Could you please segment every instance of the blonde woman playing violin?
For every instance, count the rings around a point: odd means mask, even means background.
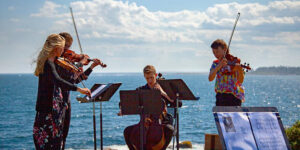
[[[58,66],[54,61],[62,54],[65,44],[65,39],[61,36],[57,34],[50,34],[44,44],[43,48],[40,52],[36,61],[36,68],[34,74],[39,78],[38,87],[38,91],[36,105],[36,115],[33,130],[33,137],[36,149],[62,149],[63,141],[63,123],[65,111],[67,106],[63,99],[61,91],[61,87],[68,88],[69,90],[76,91],[80,92],[81,94],[90,95],[91,93],[89,89],[85,88],[81,88],[61,78],[58,74],[56,69]]]

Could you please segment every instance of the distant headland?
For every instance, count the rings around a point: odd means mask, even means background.
[[[260,67],[258,68],[254,71],[249,72],[250,74],[261,75],[300,75],[300,67],[289,67],[283,66],[279,66],[277,67]]]

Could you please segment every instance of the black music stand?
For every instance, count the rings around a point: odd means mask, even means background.
[[[164,80],[156,80],[171,99],[175,100],[176,106],[174,109],[174,117],[176,120],[175,124],[174,125],[174,129],[176,129],[176,138],[177,150],[179,150],[179,114],[178,110],[179,106],[179,100],[198,100],[199,98],[200,97],[195,97],[191,91],[182,79],[168,79]],[[173,150],[174,148],[174,137],[173,139]]]
[[[143,150],[144,146],[143,129],[144,131],[144,115],[147,114],[161,114],[164,108],[162,98],[161,100],[161,95],[159,90],[129,90],[125,91],[120,91],[120,103],[122,115],[134,115],[139,114],[140,116],[140,149]]]
[[[109,83],[107,84],[94,84],[92,88],[91,89],[91,93],[92,91],[91,97],[86,96],[82,97],[77,97],[77,100],[81,103],[86,103],[93,102],[93,116],[94,134],[94,148],[95,150],[97,149],[96,142],[96,128],[95,109],[95,102],[100,102],[100,129],[101,145],[100,143],[101,150],[103,150],[103,140],[102,115],[102,102],[106,101],[110,101],[109,100],[121,85],[121,83]]]

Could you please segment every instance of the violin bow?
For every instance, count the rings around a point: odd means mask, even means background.
[[[75,20],[73,14],[72,7],[68,7],[70,8],[70,12],[71,14],[74,27],[76,35],[80,50],[80,53],[83,54],[83,52],[81,44],[79,37],[79,36],[76,25]],[[89,58],[88,60],[90,61],[94,61],[94,60]]]
[[[224,55],[224,59],[226,55],[226,54],[229,49],[233,35],[238,21],[240,16],[240,12],[238,12],[235,22],[231,35],[228,43],[228,47],[225,52]]]
[[[75,20],[73,14],[72,7],[68,7],[70,8],[70,12],[71,14],[74,27],[76,35],[80,50],[81,54],[83,54],[82,48],[81,45],[79,38],[79,37],[76,26]],[[86,88],[85,84],[84,84],[82,79],[81,81],[81,77],[78,77],[79,80],[82,84],[84,88]]]
[[[96,138],[96,126],[95,119],[96,121],[95,116],[95,99],[93,99],[93,121],[94,137],[94,148],[95,150],[97,149]],[[77,39],[79,46],[81,54],[83,54],[82,48],[81,45],[79,38],[79,37],[76,26],[75,21],[73,14],[72,8],[70,6],[70,10],[71,14],[74,27],[76,34]],[[86,88],[86,87],[81,79],[80,78],[82,77],[78,77],[83,86]],[[101,150],[102,148],[102,142],[101,144]]]
[[[83,53],[80,41],[77,29],[75,21],[73,14],[72,7],[68,7],[70,8],[70,12],[71,14],[74,27],[76,35],[80,50],[81,54],[83,54]]]
[[[224,57],[222,58],[225,58],[226,54],[229,49],[232,39],[236,26],[240,16],[240,12],[238,12],[234,25],[230,38],[228,44],[228,48],[226,50],[224,54]],[[246,72],[249,72],[247,71],[252,69],[250,67],[248,63],[246,66],[246,62],[243,66],[242,64],[242,67],[246,68]]]

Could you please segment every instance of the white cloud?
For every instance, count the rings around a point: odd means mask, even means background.
[[[212,27],[227,28],[232,26],[235,20],[236,13],[241,11],[241,17],[238,26],[245,27],[263,25],[286,24],[299,24],[300,20],[296,13],[285,16],[280,15],[283,8],[288,13],[290,8],[300,13],[300,4],[296,1],[275,1],[265,5],[257,3],[249,3],[241,4],[234,2],[233,3],[217,4],[209,8],[204,12],[183,10],[178,12],[164,12],[162,11],[152,12],[143,6],[137,6],[136,3],[108,0],[93,0],[91,1],[77,1],[70,4],[73,8],[76,23],[79,29],[84,32],[84,38],[115,38],[155,43],[160,42],[171,42],[194,43],[204,42],[201,38],[195,34],[202,31],[206,31],[206,34],[213,34],[218,29],[216,29],[209,33],[205,28]],[[41,17],[58,17],[56,24],[63,28],[70,27],[71,19],[69,13],[59,13],[59,9],[65,7],[50,1],[46,1],[39,13],[33,14],[30,16]]]
[[[30,15],[33,17],[48,17],[52,18],[57,17],[62,17],[67,15],[65,14],[61,14],[57,9],[61,8],[63,6],[50,1],[45,1],[45,2],[42,8],[40,8],[38,13],[34,13]]]
[[[299,10],[300,6],[300,1],[276,1],[274,2],[270,2],[269,6],[272,8],[280,10],[289,9],[289,10],[294,9]]]
[[[237,54],[239,55],[237,55],[241,60],[241,62],[245,62],[250,63],[250,66],[255,69],[256,68],[262,66],[280,66],[284,65],[289,66],[299,66],[300,61],[300,50],[299,52],[300,45],[294,45],[292,46],[288,44],[286,45],[270,43],[269,44],[267,40],[263,45],[257,44],[258,45],[248,44],[236,44],[236,49],[232,49],[232,53]]]
[[[90,34],[84,37],[93,38],[97,38],[106,37],[110,35],[112,39],[117,37],[132,40],[136,40],[148,42],[202,42],[198,39],[194,39],[186,32],[190,31],[180,31],[180,29],[189,29],[190,27],[194,28],[200,25],[196,21],[200,20],[196,18],[202,18],[197,12],[183,11],[178,13],[152,12],[148,11],[144,6],[138,6],[134,3],[124,3],[120,1],[113,1],[109,0],[99,1],[95,0],[93,1],[83,2],[81,1],[72,3],[71,5],[73,8],[76,21],[78,27],[82,29],[87,28],[91,29]]]
[[[281,32],[274,34],[276,35],[266,36],[256,36],[251,39],[256,40],[262,42],[270,42],[280,44],[278,43],[287,44],[292,44],[299,43],[300,41],[300,31],[296,31],[298,32]]]
[[[83,40],[92,41],[96,44],[89,45],[92,50],[97,44],[101,45],[100,49],[104,49],[103,54],[108,57],[110,56],[123,58],[126,57],[145,57],[139,56],[133,52],[143,52],[147,54],[153,52],[157,61],[163,59],[157,55],[162,55],[169,58],[164,58],[164,62],[171,61],[185,52],[189,53],[198,59],[200,58],[205,60],[212,57],[210,49],[210,43],[217,38],[228,40],[234,23],[237,12],[241,12],[241,16],[234,35],[232,45],[232,49],[242,49],[236,54],[246,58],[246,54],[266,54],[266,52],[270,51],[276,46],[286,48],[297,45],[300,41],[300,32],[298,28],[300,25],[300,6],[298,1],[274,1],[266,4],[254,3],[245,3],[241,4],[236,2],[231,3],[217,4],[208,8],[204,11],[196,11],[184,10],[176,12],[152,11],[143,6],[139,6],[135,3],[109,0],[92,0],[90,1],[77,1],[70,4],[73,9],[74,15],[80,36]],[[54,18],[55,22],[53,26],[59,31],[73,29],[71,17],[66,7],[47,0],[38,13],[30,15],[36,17],[43,17]],[[265,61],[256,61],[265,58],[251,55],[249,61],[252,62],[258,62],[262,64]],[[273,56],[279,54],[271,52],[268,56],[268,64],[271,64]],[[180,58],[184,63],[184,59],[188,60],[192,62],[192,58]],[[139,59],[135,61],[146,61],[146,59]],[[286,60],[282,62],[288,62],[288,58],[281,58]],[[92,51],[96,55],[100,52]],[[127,56],[123,51],[128,51]],[[239,45],[246,45],[241,47]],[[170,53],[175,55],[168,55]]]
[[[284,24],[294,24],[295,23],[295,19],[292,17],[277,17],[274,16],[270,17],[271,22],[275,23]]]
[[[270,4],[265,5],[257,3],[249,3],[241,4],[234,2],[235,3],[217,4],[208,8],[205,13],[211,18],[207,21],[215,25],[226,26],[233,23],[235,18],[233,17],[237,12],[241,12],[240,26],[250,26],[248,25],[255,26],[265,24],[290,24],[299,23],[299,19],[296,17],[300,12],[300,2],[296,1],[277,1],[273,2],[268,3]],[[289,16],[282,16],[287,15]]]

